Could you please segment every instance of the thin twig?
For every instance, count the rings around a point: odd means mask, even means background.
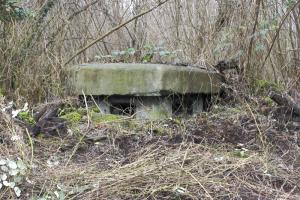
[[[32,166],[34,155],[34,151],[32,138],[27,128],[25,129],[26,131],[26,133],[29,140],[31,151],[30,167],[31,166]]]
[[[265,58],[262,65],[261,69],[263,69],[267,60],[269,57],[273,47],[275,43],[275,41],[279,35],[279,33],[285,21],[291,12],[299,5],[300,5],[300,0],[298,0],[286,13],[281,20],[281,21],[275,35],[272,40],[271,45]]]
[[[186,170],[183,170],[192,177],[199,185],[205,192],[207,195],[208,198],[209,196],[209,199],[213,200],[213,198],[208,191],[196,177],[190,172]]]
[[[254,114],[249,104],[246,102],[247,107],[251,115],[252,116],[255,123],[255,125],[259,133],[259,136],[261,141],[264,148],[266,147],[266,144],[263,133],[260,128],[255,115]]]
[[[86,109],[87,113],[87,131],[89,129],[90,125],[89,108],[88,110],[88,108],[86,96],[83,90],[82,91],[82,92],[84,99]]]

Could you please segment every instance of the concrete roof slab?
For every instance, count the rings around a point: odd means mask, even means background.
[[[193,67],[178,66],[159,64],[142,64],[120,63],[109,63],[105,64],[99,63],[92,63],[74,66],[69,69],[70,75],[68,80],[68,84],[71,88],[71,94],[81,95],[83,90],[86,95],[122,95],[145,96],[158,96],[176,93],[181,94],[192,94],[203,93],[207,94],[212,93],[219,93],[220,81],[219,75],[215,72],[209,72],[205,70]]]

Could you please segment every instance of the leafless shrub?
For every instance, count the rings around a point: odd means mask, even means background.
[[[122,29],[118,30],[81,53],[71,63],[80,63],[93,61],[96,55],[105,55],[110,54],[112,50],[120,50],[132,47],[139,49],[147,44],[162,45],[171,50],[181,52],[190,63],[203,62],[214,65],[218,60],[234,58],[238,60],[241,68],[245,68],[247,78],[252,80],[259,79],[271,79],[289,85],[297,78],[293,76],[298,69],[299,61],[299,37],[300,33],[298,15],[299,5],[292,9],[284,21],[283,26],[279,27],[279,23],[296,1],[263,1],[251,2],[237,0],[221,1],[173,0],[156,10],[141,18],[136,19]],[[82,1],[78,0],[66,1],[47,0],[43,1],[37,0],[23,5],[34,10],[36,17],[19,21],[13,20],[0,22],[0,29],[3,39],[0,43],[1,49],[0,57],[2,74],[1,78],[2,86],[6,93],[29,97],[37,101],[63,93],[63,81],[65,77],[64,71],[69,66],[64,66],[64,62],[69,58],[79,49],[90,43],[91,41],[132,16],[137,14],[154,5],[155,1],[123,1],[119,0],[109,1]],[[278,30],[279,34],[274,41],[274,46],[271,42]],[[271,47],[270,56],[264,61]],[[257,18],[255,30],[255,15]]]

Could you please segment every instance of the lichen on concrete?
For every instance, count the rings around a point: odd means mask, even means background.
[[[81,95],[83,90],[88,95],[124,95],[147,96],[159,96],[163,93],[168,94],[178,93],[182,94],[191,93],[218,93],[220,81],[216,72],[209,72],[198,68],[156,64],[134,64],[118,63],[100,64],[94,63],[75,66],[69,69],[70,72],[69,85],[73,87],[72,93],[79,95]]]

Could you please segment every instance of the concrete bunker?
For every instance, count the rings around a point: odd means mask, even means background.
[[[142,64],[110,63],[106,64],[95,63],[79,65],[70,68],[70,77],[68,80],[68,84],[71,94],[76,95],[82,98],[84,93],[87,97],[88,101],[92,99],[91,96],[95,100],[103,114],[114,114],[135,116],[138,119],[149,119],[153,120],[167,118],[173,115],[194,115],[199,113],[206,109],[211,95],[219,92],[220,79],[216,72],[209,72],[205,70],[193,67],[167,65],[159,64]]]

